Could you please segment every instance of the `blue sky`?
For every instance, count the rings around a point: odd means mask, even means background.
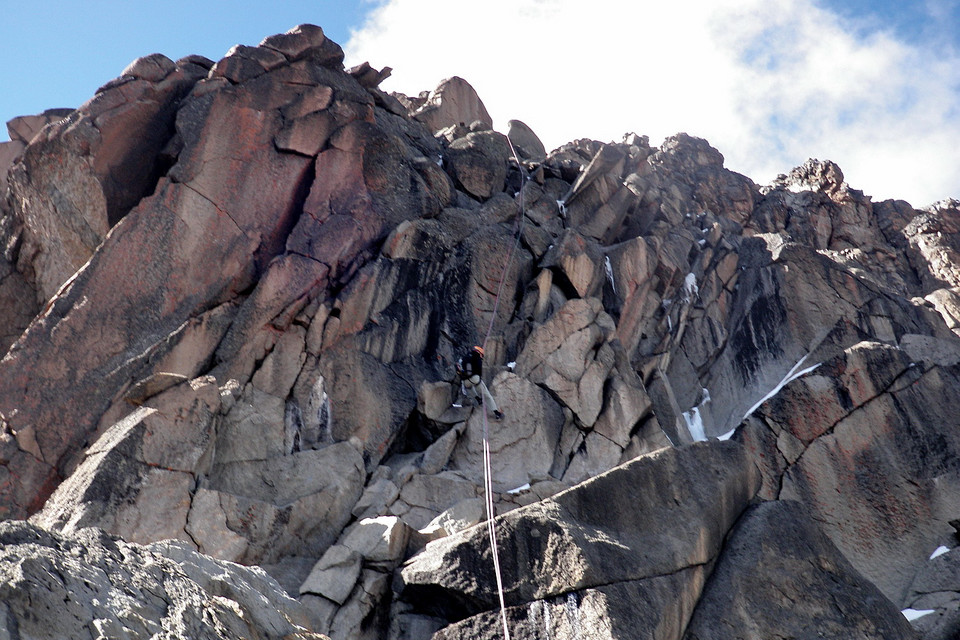
[[[89,98],[99,86],[117,76],[129,62],[143,55],[158,52],[174,59],[191,54],[202,54],[216,61],[234,44],[255,45],[268,35],[283,32],[299,23],[319,24],[332,39],[343,44],[349,38],[349,27],[361,23],[364,12],[373,6],[364,2],[336,2],[301,0],[280,0],[261,2],[162,0],[148,3],[125,0],[50,0],[39,4],[17,0],[0,0],[0,119],[5,122],[16,116],[35,113],[54,107],[76,107]],[[5,126],[2,139],[7,140]]]
[[[526,121],[551,149],[580,136],[615,141],[629,131],[649,135],[653,145],[679,130],[706,138],[725,155],[727,166],[763,183],[812,157],[837,161],[851,185],[879,199],[898,196],[918,206],[960,193],[960,0],[677,0],[667,3],[609,0],[487,0],[482,4],[440,0],[276,0],[272,2],[180,1],[142,3],[114,0],[49,0],[41,4],[0,0],[0,121],[54,107],[77,107],[139,55],[160,52],[174,59],[194,52],[217,60],[234,44],[254,45],[267,36],[305,22],[318,24],[346,50],[348,64],[369,60],[374,66],[395,68],[383,88],[415,95],[451,75],[461,75],[475,86],[502,131],[511,117]]]

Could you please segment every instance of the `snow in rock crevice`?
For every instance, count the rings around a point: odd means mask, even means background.
[[[923,610],[919,610],[908,608],[901,611],[901,612],[908,621],[912,621],[924,616],[936,612],[932,609]]]
[[[617,291],[615,283],[613,270],[611,262],[609,256],[605,256],[605,264],[606,276],[610,283],[614,294],[616,295]]]
[[[810,354],[807,354],[802,357],[787,373],[781,381],[768,393],[751,407],[744,415],[741,422],[751,415],[757,409],[766,402],[777,395],[785,386],[794,380],[803,376],[813,371],[819,367],[820,363],[814,365],[804,369],[800,369]]]
[[[684,300],[688,302],[698,296],[699,292],[695,274],[691,272],[685,278],[683,289],[684,295]]]
[[[948,553],[950,550],[948,547],[941,545],[933,552],[929,558],[931,560],[941,555]]]
[[[704,441],[708,439],[705,433],[705,428],[702,417],[701,410],[711,399],[708,388],[702,388],[702,399],[700,403],[682,414],[687,425],[691,438],[695,441]]]

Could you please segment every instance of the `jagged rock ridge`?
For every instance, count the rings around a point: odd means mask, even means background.
[[[960,386],[956,254],[960,205],[951,199],[919,211],[902,201],[876,202],[846,184],[836,164],[812,160],[764,188],[724,168],[722,154],[703,140],[679,133],[657,148],[633,133],[618,144],[579,140],[547,153],[528,126],[513,120],[507,136],[495,131],[479,96],[459,77],[415,98],[378,90],[389,69],[343,68],[343,52],[315,26],[303,25],[252,47],[236,46],[222,59],[141,57],[79,109],[10,124],[12,142],[0,148],[4,176],[0,316],[6,355],[0,363],[0,508],[4,517],[31,521],[4,525],[4,632],[34,634],[28,606],[37,583],[19,577],[15,557],[72,577],[71,549],[89,549],[109,577],[135,575],[116,555],[162,557],[193,567],[193,584],[155,594],[136,625],[90,592],[71,613],[77,624],[110,619],[109,632],[136,636],[164,628],[163,607],[184,611],[181,627],[214,637],[324,633],[336,638],[490,637],[498,627],[488,547],[482,534],[482,410],[453,407],[452,363],[492,328],[486,347],[487,382],[507,415],[489,425],[509,617],[517,637],[677,638],[802,636],[814,629],[845,637],[948,637],[957,630],[958,592],[950,579],[931,580],[933,562],[956,575],[954,526],[960,517],[960,419],[951,406]],[[245,592],[206,580],[227,561],[264,568],[255,581],[279,615],[265,623]],[[762,599],[744,585],[770,585],[780,596]],[[930,612],[910,625],[898,609]],[[200,607],[206,592],[226,609]],[[253,579],[239,569],[228,585]]]

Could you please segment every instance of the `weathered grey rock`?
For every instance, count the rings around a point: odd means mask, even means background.
[[[480,498],[470,498],[457,503],[432,520],[421,532],[433,538],[450,535],[484,521],[486,517],[484,500]]]
[[[279,398],[259,390],[251,385],[244,392],[222,420],[218,434],[217,460],[218,464],[252,460],[264,460],[283,456],[292,452],[292,438],[288,437],[284,416],[285,410],[284,402]]]
[[[352,591],[360,575],[363,558],[357,551],[342,545],[332,545],[324,554],[311,571],[307,579],[299,588],[300,594],[312,594],[322,596],[342,606]]]
[[[363,460],[350,443],[338,443],[317,451],[304,451],[265,460],[239,461],[213,465],[207,488],[216,492],[226,527],[243,535],[249,544],[243,548],[241,556],[226,559],[267,563],[274,562],[284,555],[300,555],[318,557],[334,541],[350,518],[352,509],[361,495],[364,479]],[[224,525],[208,519],[205,508],[194,507],[191,511],[188,529],[203,551],[212,555],[220,545],[217,538]]]
[[[507,160],[510,156],[509,145],[504,135],[491,131],[472,132],[453,142],[446,151],[445,162],[448,172],[455,183],[469,194],[481,200],[485,200],[502,191],[507,173]]]
[[[746,511],[732,531],[723,552],[712,573],[683,636],[687,640],[787,637],[916,638],[916,634],[898,608],[883,596],[878,589],[855,570],[798,503],[776,501],[762,503]]]
[[[585,427],[592,427],[602,409],[604,383],[615,362],[615,353],[609,343],[615,326],[611,318],[605,313],[599,300],[595,298],[570,300],[555,314],[531,334],[517,360],[517,373],[537,384],[542,384],[571,409]]]
[[[395,516],[382,516],[374,518],[365,518],[353,525],[340,542],[341,545],[357,552],[369,563],[390,570],[398,564],[402,559],[406,550],[411,531],[410,527]]]
[[[33,638],[84,637],[93,632],[109,637],[175,637],[220,638],[252,637],[273,638],[322,638],[307,631],[307,616],[298,602],[287,596],[277,583],[260,570],[212,560],[175,541],[143,546],[112,538],[95,529],[84,529],[66,537],[26,523],[9,521],[0,524],[0,598],[3,615],[0,628],[7,635]]]
[[[498,375],[489,388],[505,415],[502,420],[495,420],[492,414],[485,419],[482,408],[477,408],[470,414],[464,434],[453,450],[451,466],[479,486],[483,486],[483,442],[485,428],[488,436],[494,490],[504,492],[547,477],[553,465],[555,452],[563,421],[562,411],[549,394],[524,378],[505,372]]]
[[[914,579],[905,603],[907,608],[915,613],[916,617],[911,623],[923,639],[945,640],[955,636],[960,630],[960,553],[941,544],[931,555],[928,561],[922,564]]]
[[[492,128],[492,119],[473,87],[462,78],[455,76],[444,80],[426,98],[411,115],[416,119],[425,124],[432,133],[453,125],[469,125],[475,121],[479,121]]]
[[[378,616],[378,610],[382,610],[382,602],[390,590],[390,575],[374,570],[365,569],[348,602],[338,610],[330,626],[329,635],[332,640],[375,640],[383,636],[381,629],[385,626],[382,611]]]
[[[654,577],[646,580],[620,582],[534,601],[528,605],[507,608],[507,617],[511,638],[575,640],[581,638],[612,640],[638,637],[661,638],[679,638],[706,577],[706,568],[690,567],[671,575]],[[438,640],[455,639],[480,639],[503,634],[500,612],[485,612],[443,628],[432,637]],[[666,610],[661,606],[665,601],[671,604]]]
[[[754,466],[741,446],[729,442],[692,445],[681,449],[668,449],[635,460],[544,501],[511,512],[498,518],[499,555],[507,604],[532,610],[546,600],[572,594],[611,586],[660,595],[653,609],[675,622],[677,631],[683,628],[705,578],[704,567],[716,560],[724,535],[753,496],[760,482]],[[413,603],[418,611],[455,621],[494,608],[497,600],[485,528],[479,527],[431,543],[401,569],[402,600]],[[624,613],[637,605],[634,599],[608,599],[608,607]],[[496,627],[496,617],[488,615],[476,622],[490,634]],[[645,626],[651,633],[659,622],[649,617]],[[666,589],[657,582],[670,575]]]
[[[84,461],[58,489],[32,521],[40,527],[72,534],[84,527],[97,527],[131,542],[148,543],[169,538],[190,541],[185,529],[196,477],[209,468],[213,444],[214,419],[220,406],[219,390],[211,378],[201,378],[172,388],[153,398],[105,432],[88,450]]]
[[[390,508],[391,513],[400,517],[414,529],[420,530],[441,513],[460,501],[477,497],[480,493],[482,485],[467,480],[456,472],[445,471],[435,475],[416,474],[402,487],[399,498]]]
[[[399,488],[388,478],[379,478],[366,486],[363,493],[352,510],[352,515],[357,518],[365,518],[383,515],[399,495]]]
[[[530,127],[521,121],[513,119],[508,122],[508,131],[507,136],[520,158],[526,160],[537,162],[541,162],[545,160],[547,156],[545,148],[539,138]]]

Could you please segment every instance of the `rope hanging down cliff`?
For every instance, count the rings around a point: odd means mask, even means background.
[[[483,433],[483,457],[485,502],[487,517],[487,525],[502,620],[504,640],[510,640],[509,626],[507,620],[504,593],[497,545],[492,483],[492,473],[489,443],[489,432],[486,395],[482,395]],[[524,186],[527,178],[517,153],[509,137],[506,138],[520,173],[519,209],[514,241],[508,254],[498,286],[490,319],[486,334],[482,342],[483,349],[486,350],[487,343],[492,333],[504,284],[522,234],[525,213],[524,198]]]

